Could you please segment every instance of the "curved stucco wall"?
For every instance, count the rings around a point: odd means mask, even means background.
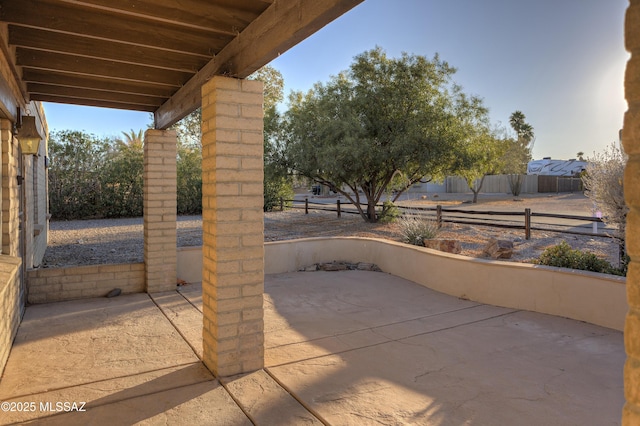
[[[483,303],[550,314],[588,322],[617,330],[623,330],[627,304],[625,278],[609,275],[536,265],[471,258],[385,240],[354,237],[334,237],[330,238],[313,238],[265,243],[265,274],[272,274],[296,271],[303,267],[319,263],[335,261],[375,263],[385,272],[414,282],[442,293]],[[191,271],[192,277],[178,277],[190,282],[201,281],[201,265],[201,252],[199,248],[178,253],[178,270]]]

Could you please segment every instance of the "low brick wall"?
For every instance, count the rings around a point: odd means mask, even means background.
[[[133,263],[131,264],[115,264],[60,268],[47,268],[27,271],[28,302],[32,304],[54,302],[75,299],[106,296],[113,288],[121,288],[122,294],[144,292],[144,263]]]
[[[16,257],[0,255],[0,374],[1,374],[10,352],[21,318],[21,313],[19,272],[21,264],[21,260]]]

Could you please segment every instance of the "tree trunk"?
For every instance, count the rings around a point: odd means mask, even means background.
[[[472,203],[475,204],[476,204],[478,199],[478,195],[483,185],[486,175],[483,175],[481,179],[480,180],[478,187],[474,191],[473,186],[470,185],[470,188],[474,194]]]
[[[376,215],[375,204],[375,200],[368,200],[367,211],[367,217],[369,222],[374,223],[377,221]]]

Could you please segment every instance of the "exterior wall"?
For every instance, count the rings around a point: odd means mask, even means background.
[[[48,209],[48,202],[47,171],[45,167],[45,159],[47,152],[48,129],[43,109],[40,103],[31,103],[29,107],[29,113],[36,118],[36,123],[39,133],[43,136],[37,156],[28,155],[23,157],[24,167],[24,180],[25,202],[24,220],[25,230],[25,264],[28,269],[37,267],[41,264],[47,246],[49,222]]]
[[[5,365],[20,322],[22,305],[20,295],[20,276],[19,271],[21,266],[21,262],[19,258],[4,255],[0,255],[0,376]]]
[[[146,291],[150,293],[172,290],[176,288],[177,280],[177,262],[176,258],[177,246],[177,174],[176,167],[177,137],[175,131],[147,130],[145,134],[144,153],[144,194],[143,198],[144,234],[144,255]]]
[[[12,136],[13,125],[10,121],[2,119],[0,122],[0,142],[2,145],[2,213],[2,253],[10,256],[21,257],[21,253],[19,253],[19,215],[20,187],[17,183],[17,177],[19,174],[19,166],[18,159],[19,151],[16,140]]]
[[[206,366],[218,376],[229,376],[264,368],[264,331],[263,314],[264,270],[263,155],[263,88],[261,82],[216,76],[202,87],[203,261],[202,277],[204,326],[203,333],[203,360]]]
[[[625,93],[629,108],[625,115],[622,141],[625,151],[629,156],[625,172],[624,185],[626,202],[630,209],[627,219],[626,236],[627,248],[631,261],[627,277],[627,291],[629,308],[626,319],[625,332],[625,345],[628,358],[624,370],[626,404],[623,410],[622,424],[628,426],[640,424],[640,1],[632,0],[626,13],[625,30],[625,45],[631,56],[627,64],[625,79]]]
[[[29,284],[28,302],[32,304],[54,302],[84,298],[97,297],[104,297],[115,288],[120,288],[123,294],[144,292],[145,272],[144,263],[129,264],[95,265],[88,266],[63,268],[50,268],[27,271],[27,277]]]

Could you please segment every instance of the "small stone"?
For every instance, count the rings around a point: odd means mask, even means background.
[[[112,249],[111,248],[110,253],[116,253],[116,249]]]
[[[107,298],[111,298],[119,296],[121,293],[122,292],[120,288],[115,288],[109,292],[106,296]]]

